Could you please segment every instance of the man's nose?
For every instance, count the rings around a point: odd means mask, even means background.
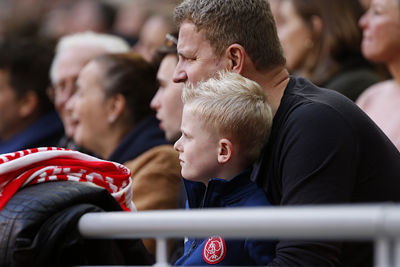
[[[187,76],[186,72],[182,67],[180,63],[179,61],[175,69],[173,76],[173,81],[176,83],[183,83],[187,81]]]

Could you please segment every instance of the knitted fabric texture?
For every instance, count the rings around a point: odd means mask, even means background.
[[[105,188],[118,202],[123,209],[127,211],[131,211],[136,210],[132,201],[132,182],[130,170],[123,165],[115,162],[107,161],[76,151],[63,148],[53,147],[42,147],[38,148],[30,149],[0,155],[0,211],[5,206],[8,201],[19,189],[29,185],[52,181],[70,181],[87,182]]]

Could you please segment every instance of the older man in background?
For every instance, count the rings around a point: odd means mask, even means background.
[[[52,64],[50,74],[53,87],[52,93],[54,101],[55,107],[59,114],[63,123],[65,131],[65,135],[58,144],[58,146],[74,149],[79,149],[72,140],[72,138],[75,128],[71,115],[71,111],[67,108],[66,103],[76,90],[76,80],[82,68],[92,59],[97,56],[108,53],[128,52],[130,48],[128,43],[120,37],[108,34],[102,34],[90,32],[84,32],[65,36],[60,39],[56,48],[56,54]]]

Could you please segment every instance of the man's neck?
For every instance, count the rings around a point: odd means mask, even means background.
[[[278,67],[265,71],[253,71],[250,73],[244,73],[243,75],[257,82],[263,89],[267,97],[272,109],[274,116],[279,106],[282,98],[286,87],[289,81],[289,74],[286,68],[282,67]]]

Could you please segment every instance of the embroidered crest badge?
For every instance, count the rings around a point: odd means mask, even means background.
[[[206,263],[211,264],[216,264],[220,262],[224,259],[226,252],[226,246],[225,241],[222,237],[218,236],[212,236],[210,237],[209,237],[205,244],[203,248],[203,258]]]

